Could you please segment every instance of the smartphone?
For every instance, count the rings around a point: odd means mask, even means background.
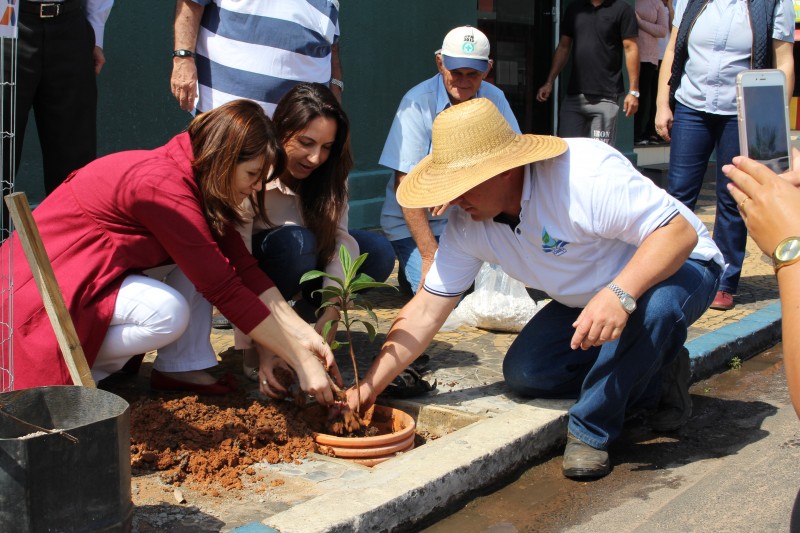
[[[786,79],[783,71],[776,69],[748,70],[739,73],[736,80],[740,149],[741,154],[764,164],[777,173],[781,173],[791,169],[791,163],[788,112],[788,100],[786,92]]]

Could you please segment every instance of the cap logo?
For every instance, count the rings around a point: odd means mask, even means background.
[[[473,43],[469,42],[465,42],[462,47],[462,49],[464,52],[469,54],[473,52],[475,47]]]

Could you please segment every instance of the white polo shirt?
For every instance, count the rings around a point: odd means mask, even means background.
[[[680,213],[691,223],[700,238],[690,257],[701,260],[713,260],[724,268],[724,260],[702,222],[680,203],[639,173],[622,154],[604,143],[586,138],[565,139],[569,147],[566,153],[553,159],[526,165],[521,202],[520,222],[516,228],[492,220],[474,221],[460,207],[452,210],[433,265],[426,278],[425,289],[434,294],[449,296],[461,294],[471,285],[484,261],[500,265],[510,276],[533,288],[545,291],[555,300],[570,307],[582,307],[624,268],[646,237]]]

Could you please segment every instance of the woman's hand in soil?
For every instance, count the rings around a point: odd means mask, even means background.
[[[282,399],[289,395],[289,391],[284,385],[276,376],[276,369],[280,372],[285,371],[284,375],[295,375],[288,364],[275,354],[259,347],[259,366],[258,374],[260,391],[267,396],[274,399]]]
[[[331,405],[335,402],[334,384],[326,369],[321,363],[319,359],[310,356],[303,359],[295,368],[296,373],[299,379],[300,387],[303,391],[316,399],[319,404],[326,405]]]
[[[258,344],[282,358],[297,374],[303,391],[315,397],[320,404],[329,405],[334,401],[334,385],[329,376],[328,372],[338,384],[342,383],[331,349],[314,328],[297,315],[274,286],[260,295],[261,300],[265,303],[272,313],[248,334]]]

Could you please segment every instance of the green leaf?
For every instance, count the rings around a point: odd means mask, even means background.
[[[352,264],[349,272],[352,276],[349,278],[352,279],[355,277],[358,270],[367,258],[368,254],[365,253],[358,256]]]
[[[328,286],[314,291],[313,290],[312,295],[319,294],[323,302],[327,303],[332,299],[339,299],[344,301],[342,288],[332,286]]]
[[[317,270],[311,270],[302,275],[300,282],[301,284],[307,281],[316,279],[323,276],[326,276],[327,274],[321,271]]]
[[[335,339],[330,343],[330,347],[332,351],[334,350],[338,350],[341,346],[349,344],[347,342],[341,343]]]
[[[378,318],[375,312],[370,308],[369,307],[366,311],[374,324],[378,324]]]
[[[341,245],[339,251],[339,258],[345,274],[345,278],[348,278],[347,274],[350,270],[352,259],[348,249],[343,245]]]
[[[362,321],[365,327],[366,327],[370,342],[373,342],[376,336],[376,328],[371,323]]]
[[[358,279],[350,284],[350,289],[353,293],[361,291],[369,288],[392,287],[394,286],[383,282],[367,281],[359,281]]]
[[[330,331],[333,326],[339,320],[333,319],[326,322],[323,327],[322,334],[323,339],[327,338]],[[333,343],[331,343],[332,350],[333,349]]]

